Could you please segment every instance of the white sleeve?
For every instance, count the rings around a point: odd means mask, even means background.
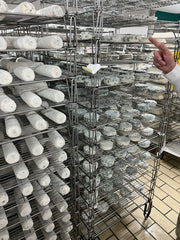
[[[176,65],[172,71],[167,74],[163,75],[169,80],[170,83],[174,85],[174,89],[177,91],[180,91],[180,66],[176,64]]]

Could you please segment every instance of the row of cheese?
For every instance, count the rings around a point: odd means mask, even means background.
[[[14,8],[12,9],[10,9],[6,2],[2,0],[0,0],[0,12],[3,13],[7,13],[24,14],[29,14],[45,16],[52,17],[63,17],[65,13],[62,7],[61,7],[57,5],[51,5],[47,7],[42,8],[38,10],[36,10],[35,6],[31,3],[26,1],[19,4]],[[3,18],[2,16],[1,21]]]
[[[5,37],[1,36],[0,39],[0,50],[6,50],[7,48],[14,49],[29,50],[33,50],[37,48],[40,49],[60,49],[63,47],[63,43],[62,38],[56,35],[50,36],[46,36],[39,38],[33,37],[26,35],[24,36],[11,36]]]

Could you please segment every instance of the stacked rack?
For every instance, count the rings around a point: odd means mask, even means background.
[[[95,20],[91,11],[83,14],[88,17],[83,22],[86,27],[89,23],[93,23],[89,29],[93,32],[82,33],[81,37],[78,42],[76,60],[77,58],[77,67],[91,63],[99,63],[102,65],[106,65],[107,69],[102,69],[94,75],[79,70],[78,75],[76,78],[78,89],[78,105],[77,114],[79,121],[78,127],[79,137],[79,152],[77,165],[79,166],[76,173],[80,183],[76,185],[77,198],[77,211],[78,215],[74,216],[79,224],[79,233],[76,239],[101,239],[101,234],[129,214],[138,208],[144,206],[144,215],[147,219],[151,211],[152,202],[158,169],[160,164],[160,159],[163,147],[167,124],[166,105],[169,97],[167,80],[152,65],[152,59],[154,47],[146,40],[137,35],[115,35],[109,34],[103,35],[102,27],[108,27],[121,26],[136,26],[145,24],[144,20],[139,17],[136,21],[128,20],[118,21],[118,15],[113,20],[113,15],[110,16],[111,21],[106,21],[106,12],[101,11],[102,9],[95,8],[94,14],[99,17]],[[155,19],[151,18],[152,22],[147,18],[147,22],[151,29],[159,28],[166,25],[165,21],[162,25]],[[82,25],[81,14],[77,18],[77,23]],[[179,25],[176,23],[171,27],[175,28]]]
[[[2,21],[0,26],[1,30],[2,42],[7,44],[9,48],[3,47],[1,43],[1,67],[6,70],[1,70],[1,108],[0,114],[1,130],[0,149],[1,153],[0,176],[0,216],[1,220],[0,227],[0,238],[17,240],[24,239],[71,239],[69,232],[73,229],[70,212],[73,208],[71,200],[72,198],[71,173],[70,175],[72,151],[69,150],[73,148],[69,125],[73,126],[74,120],[69,110],[69,106],[74,99],[74,73],[69,64],[63,65],[63,69],[61,70],[58,63],[50,56],[52,52],[66,52],[67,55],[73,55],[73,47],[69,39],[63,42],[58,32],[48,32],[48,24],[44,32],[45,24],[52,23],[68,24],[72,28],[68,17],[37,15],[38,14],[1,13]],[[71,34],[66,30],[68,36]]]

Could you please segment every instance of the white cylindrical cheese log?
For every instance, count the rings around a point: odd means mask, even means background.
[[[53,153],[52,152],[52,157],[54,162],[62,163],[63,162],[66,160],[67,160],[67,154],[64,150],[60,149],[58,150],[60,151]]]
[[[2,145],[2,148],[5,160],[8,164],[12,164],[18,162],[20,159],[20,155],[15,145],[13,144],[15,143],[9,143]]]
[[[33,191],[33,187],[31,183],[28,178],[21,180],[17,179],[18,184],[20,192],[21,192],[23,196],[27,196],[31,195]]]
[[[64,212],[68,208],[68,204],[67,203],[61,195],[56,191],[52,190],[53,191],[49,192],[50,197],[52,201],[53,201],[60,213]]]
[[[66,222],[66,223],[61,221],[61,219],[59,220],[59,224],[61,231],[61,232],[65,232],[69,233],[73,228],[72,222],[70,221]]]
[[[16,109],[16,103],[10,98],[6,95],[4,94],[0,94],[0,110],[6,113],[14,112]]]
[[[21,217],[24,217],[30,214],[32,210],[28,200],[27,198],[22,196],[21,191],[20,193],[19,189],[16,188],[14,192],[14,194],[18,210],[19,213]]]
[[[5,37],[1,37],[0,35],[0,50],[3,50],[7,49],[7,43],[4,38]]]
[[[47,168],[49,166],[49,162],[48,158],[44,155],[42,155],[34,159],[33,160],[37,167],[38,168],[42,170]]]
[[[45,221],[51,218],[52,216],[52,212],[49,206],[49,205],[44,206],[40,206],[38,203],[37,206],[39,210],[41,216],[44,221]]]
[[[50,232],[54,230],[55,226],[51,218],[46,221],[42,220],[41,216],[40,219],[40,220],[43,228],[45,232]]]
[[[67,223],[70,221],[71,217],[71,216],[68,211],[64,211],[66,212],[61,213],[61,218],[60,218],[62,222]]]
[[[5,212],[3,207],[0,207],[0,229],[2,229],[6,227],[8,223],[8,220]]]
[[[43,115],[44,115],[48,118],[52,120],[54,122],[58,124],[62,124],[65,123],[66,119],[66,115],[63,113],[57,110],[52,108],[49,108],[41,111]]]
[[[39,91],[37,91],[37,93],[38,95],[53,102],[59,103],[64,101],[64,93],[63,93],[60,91],[55,89],[47,88]]]
[[[26,2],[23,2],[19,4],[13,9],[11,10],[13,13],[28,14],[35,14],[36,12],[36,10],[33,4],[29,2],[25,1]]]
[[[33,111],[28,113],[27,112],[26,116],[33,128],[39,131],[42,131],[48,128],[49,126],[48,122],[43,119],[40,115]]]
[[[61,239],[66,240],[71,240],[71,237],[69,233],[67,232],[60,232]]]
[[[24,231],[30,230],[33,226],[34,224],[32,219],[30,215],[28,215],[25,217],[21,217],[20,213],[19,215],[19,219],[22,227],[23,232]]]
[[[38,239],[36,234],[34,228],[32,228],[28,231],[24,231],[25,239],[28,240],[37,240]]]
[[[27,50],[33,50],[37,48],[37,43],[36,38],[29,36],[23,36],[21,37],[15,38],[13,42],[14,47],[18,49]]]
[[[9,199],[8,195],[1,184],[0,185],[0,206],[4,206],[8,203]]]
[[[45,192],[39,184],[35,181],[31,184],[33,184],[33,188],[34,188],[33,194],[36,200],[40,206],[45,206],[49,204],[50,203],[50,199],[46,192]]]
[[[16,68],[22,67],[26,67],[32,69],[33,71],[33,76],[34,74],[34,69],[41,65],[43,65],[43,63],[41,62],[34,62],[30,61],[28,62],[24,61],[20,62],[22,61],[14,62],[10,60],[12,59],[7,59],[5,58],[1,60],[1,64],[2,68],[6,69],[11,73],[13,73],[14,72]],[[15,47],[13,45],[13,41],[17,38],[7,38],[8,40],[8,44],[10,45],[12,44],[11,48]]]
[[[20,125],[18,121],[15,117],[16,116],[8,116],[5,118],[5,122],[6,134],[9,136],[7,137],[14,138],[18,137],[22,134],[22,130]]]
[[[55,65],[51,65],[43,64],[45,65],[38,66],[35,70],[35,71],[37,74],[45,76],[51,78],[57,78],[61,77],[62,73],[61,69],[57,66]]]
[[[61,164],[56,165],[56,170],[59,176],[63,179],[69,178],[70,176],[70,171],[63,163],[59,163]]]
[[[36,137],[30,137],[26,139],[25,140],[25,141],[29,150],[32,155],[37,156],[41,155],[43,153],[44,149],[43,147]]]
[[[57,149],[54,147],[52,147],[48,142],[46,146],[51,153],[51,158],[54,163],[61,163],[67,160],[67,154],[64,150],[60,149],[58,149],[58,151],[56,151]]]
[[[16,68],[15,68],[13,72],[14,72],[15,76],[23,81],[34,81],[35,77],[34,71],[30,68],[28,67],[18,67]]]
[[[65,195],[69,193],[70,191],[70,187],[62,180],[57,176],[55,174],[51,174],[51,177],[50,175],[52,183],[57,192],[58,192],[62,195]]]
[[[47,49],[45,48],[55,49],[59,49],[63,47],[63,42],[61,38],[62,37],[56,36],[44,36],[46,37],[38,38],[37,41],[37,47],[39,48],[43,48]]]
[[[48,134],[49,140],[52,144],[53,146],[57,148],[61,148],[65,145],[65,141],[64,139],[59,132],[55,130],[56,131],[49,132]]]
[[[43,231],[43,234],[46,240],[56,240],[57,238],[57,236],[55,232],[53,231],[49,232]]]
[[[13,81],[13,77],[12,76],[9,72],[2,69],[0,69],[0,84],[4,85],[8,85],[9,84]]]
[[[37,10],[36,13],[38,15],[46,16],[57,17],[63,17],[65,14],[64,10],[58,5],[53,5]]]
[[[29,171],[25,164],[21,159],[19,162],[14,165],[12,165],[13,170],[15,175],[17,179],[24,179],[28,177],[29,175]]]
[[[9,9],[8,6],[5,1],[1,0],[0,1],[0,12],[3,13],[8,12]]]
[[[7,229],[5,228],[1,231],[0,232],[0,239],[5,240],[9,240],[9,233]]]
[[[24,93],[20,94],[20,96],[23,100],[29,107],[36,108],[40,107],[42,105],[42,101],[40,97],[36,94],[32,92],[28,91],[26,92],[22,92]]]
[[[51,180],[48,174],[44,172],[43,173],[39,173],[37,174],[38,178],[37,180],[39,184],[43,187],[46,187],[50,185]]]

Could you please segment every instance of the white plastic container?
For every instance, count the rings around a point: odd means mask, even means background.
[[[16,116],[11,116],[13,115],[5,117],[5,122],[6,134],[9,136],[7,137],[14,138],[21,136],[22,132],[22,131],[21,127],[18,121],[15,117]]]
[[[0,207],[4,206],[8,203],[9,199],[8,195],[1,184],[0,185]]]
[[[26,116],[33,128],[39,131],[42,131],[48,128],[49,126],[48,122],[43,119],[40,115],[33,111],[32,112],[28,112],[26,115]]]
[[[20,96],[25,103],[30,107],[34,108],[38,108],[42,105],[42,101],[40,97],[36,94],[32,92],[28,91],[26,91],[21,94],[20,95]]]
[[[48,134],[49,140],[52,144],[53,146],[57,148],[61,148],[65,145],[65,141],[64,139],[59,132],[55,130],[56,131],[49,132]]]
[[[32,155],[37,156],[41,155],[43,153],[44,149],[43,147],[36,137],[30,137],[26,139],[25,140],[25,141],[29,150]]]
[[[15,143],[6,143],[8,144],[3,144],[2,147],[3,152],[5,161],[9,164],[12,164],[18,162],[20,159],[20,155],[15,145],[13,144]]]
[[[14,72],[15,76],[23,81],[27,82],[28,81],[34,81],[35,77],[34,71],[30,68],[28,67],[22,67],[24,66],[15,68],[13,72]]]
[[[54,122],[58,124],[62,124],[65,123],[66,119],[66,115],[63,113],[57,110],[52,108],[47,108],[49,109],[46,109],[40,112],[45,116],[50,119]]]

